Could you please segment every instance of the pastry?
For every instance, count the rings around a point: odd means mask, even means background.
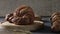
[[[51,20],[51,27],[52,31],[56,32],[60,31],[60,12],[56,12],[54,13],[53,13],[50,20]]]
[[[5,20],[11,22],[9,23],[13,23],[19,25],[23,25],[32,24],[34,20],[35,17],[33,11],[31,7],[23,5],[24,6],[19,7],[12,13],[7,15],[5,19]]]

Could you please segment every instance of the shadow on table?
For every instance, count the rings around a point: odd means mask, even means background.
[[[45,25],[43,29],[37,29],[36,31],[32,31],[32,32],[41,33],[60,33],[60,32],[52,32],[50,28],[51,27],[46,26]]]
[[[31,32],[43,33],[60,33],[60,32],[52,32],[51,29],[51,23],[49,22],[45,22],[44,24],[44,28],[40,29],[40,28],[34,31]]]

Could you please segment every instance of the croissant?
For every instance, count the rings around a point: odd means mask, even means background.
[[[56,32],[60,31],[60,12],[56,12],[52,14],[51,18],[52,24],[51,22],[51,27],[52,31],[56,31]]]
[[[13,23],[19,25],[23,25],[32,24],[34,21],[34,17],[35,19],[34,13],[31,7],[25,5],[21,5],[23,6],[18,7],[13,13],[6,16],[5,19],[5,20],[11,22],[9,23]]]

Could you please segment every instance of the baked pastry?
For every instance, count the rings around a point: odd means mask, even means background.
[[[60,15],[54,15],[56,16],[52,17],[52,22],[57,21],[55,20],[60,20]]]
[[[55,16],[56,15],[60,15],[60,12],[54,12],[51,16],[51,18]]]
[[[5,20],[11,22],[9,23],[13,23],[19,25],[25,25],[32,24],[34,20],[35,17],[33,11],[31,7],[25,5],[21,5],[23,6],[17,8],[13,13],[7,15],[5,19]]]
[[[55,12],[51,15],[50,20],[52,20],[52,19],[55,15],[59,15],[60,13],[60,12]]]
[[[33,31],[39,28],[43,28],[44,24],[42,21],[40,21],[38,17],[36,18],[36,16],[34,15],[34,13],[31,7],[23,5],[23,6],[19,7],[13,13],[9,14],[5,17],[6,22],[2,23],[3,26],[8,26],[10,29],[12,29],[12,30],[28,30],[28,31]],[[7,25],[10,24],[10,25]],[[5,25],[5,24],[7,24]],[[36,19],[35,18],[36,18]]]
[[[52,23],[51,22],[51,27],[52,31],[58,32],[59,30],[60,32],[60,12],[56,12],[52,14],[51,19],[50,19]]]
[[[60,20],[58,20],[56,21],[51,24],[52,26],[51,27],[52,31],[56,32],[60,31]]]

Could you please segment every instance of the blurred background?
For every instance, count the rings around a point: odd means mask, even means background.
[[[2,17],[9,13],[13,12],[16,8],[22,5],[27,5],[33,8],[34,13],[39,15],[46,16],[50,16],[53,12],[58,11],[60,11],[60,0],[0,0],[0,17]]]

